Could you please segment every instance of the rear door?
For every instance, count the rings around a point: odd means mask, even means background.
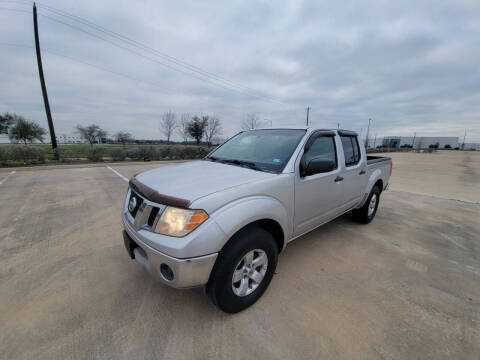
[[[295,168],[295,204],[294,227],[294,236],[297,236],[308,231],[337,216],[342,200],[341,196],[342,190],[342,182],[337,180],[341,171],[338,154],[341,146],[335,139],[334,133],[322,132],[317,132],[310,135],[316,138],[311,145],[308,151],[304,154],[306,164],[311,159],[317,157],[327,158],[336,162],[336,167],[333,171],[302,177],[300,175],[300,168],[301,158],[298,159]]]
[[[343,150],[344,158],[342,165],[343,169],[342,176],[343,178],[342,207],[345,211],[354,206],[363,198],[364,192],[368,181],[365,155],[361,151],[357,136],[340,132],[340,137]]]

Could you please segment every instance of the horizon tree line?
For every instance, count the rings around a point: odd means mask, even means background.
[[[203,138],[210,147],[216,137],[222,133],[222,125],[220,119],[217,115],[212,115],[192,116],[188,113],[182,113],[178,124],[176,120],[176,114],[170,111],[168,111],[161,115],[160,126],[161,133],[167,138],[168,145],[175,130],[186,144],[190,138],[194,139],[199,146]],[[0,115],[0,134],[4,134],[8,135],[9,139],[14,142],[22,142],[26,145],[35,141],[44,142],[44,137],[48,132],[36,122],[28,120],[20,115],[6,112]],[[87,126],[76,125],[75,132],[92,147],[96,143],[101,143],[102,139],[106,138],[107,132],[95,123]],[[133,136],[130,132],[119,131],[113,135],[114,139],[125,147],[126,144],[135,141]]]
[[[210,147],[215,141],[217,136],[222,134],[222,124],[220,118],[214,114],[210,115],[194,116],[187,112],[181,114],[178,123],[176,114],[170,111],[161,114],[160,125],[160,131],[166,138],[168,145],[173,134],[177,134],[182,140],[186,144],[191,137],[199,146],[204,138],[206,143]],[[27,144],[36,141],[43,143],[44,137],[48,132],[36,122],[27,119],[21,115],[13,113],[6,112],[0,115],[0,134],[8,135],[9,139],[13,142]],[[93,124],[86,126],[77,125],[74,131],[92,147],[96,143],[101,143],[103,139],[107,137],[107,132],[98,125]],[[240,125],[241,130],[245,131],[262,127],[264,126],[264,122],[254,113],[249,113]],[[131,133],[123,131],[119,131],[112,136],[116,142],[122,144],[124,149],[126,144],[136,141]],[[421,139],[419,148],[439,148],[439,143],[427,145],[422,143]],[[447,143],[443,149],[460,149]]]

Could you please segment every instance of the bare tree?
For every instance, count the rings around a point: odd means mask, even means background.
[[[134,138],[133,138],[132,134],[131,134],[127,132],[121,132],[121,131],[117,133],[114,136],[117,141],[118,142],[122,144],[123,148],[125,148],[125,144],[130,143],[128,142],[133,142]]]
[[[213,115],[209,117],[206,123],[206,130],[205,128],[206,139],[208,146],[212,146],[212,141],[217,135],[221,134],[222,128],[221,122],[219,117],[217,115]]]
[[[160,129],[161,131],[167,139],[167,143],[170,143],[170,139],[172,134],[174,130],[177,126],[176,117],[174,113],[170,111],[163,113],[160,123]]]
[[[107,132],[100,128],[98,125],[93,124],[86,127],[83,127],[79,125],[76,128],[77,133],[93,147],[93,144],[96,142],[100,143],[102,138],[106,137],[107,133]]]
[[[261,127],[263,124],[262,122],[256,114],[252,113],[253,114],[248,114],[246,119],[242,122],[241,126],[242,130],[249,130]]]
[[[192,116],[188,113],[182,113],[179,126],[178,127],[177,131],[178,135],[182,138],[184,143],[187,143],[188,139],[190,135],[188,129],[191,117]]]

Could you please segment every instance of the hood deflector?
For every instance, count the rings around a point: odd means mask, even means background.
[[[158,193],[157,191],[142,183],[133,177],[129,182],[130,187],[136,192],[148,200],[157,203],[169,206],[184,208],[188,208],[190,204],[190,200],[183,199]]]

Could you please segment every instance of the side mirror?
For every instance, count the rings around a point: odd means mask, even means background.
[[[305,170],[304,170],[302,175],[305,176],[313,175],[315,174],[329,172],[335,169],[336,165],[337,164],[333,161],[329,159],[325,158],[312,158],[308,163]]]

